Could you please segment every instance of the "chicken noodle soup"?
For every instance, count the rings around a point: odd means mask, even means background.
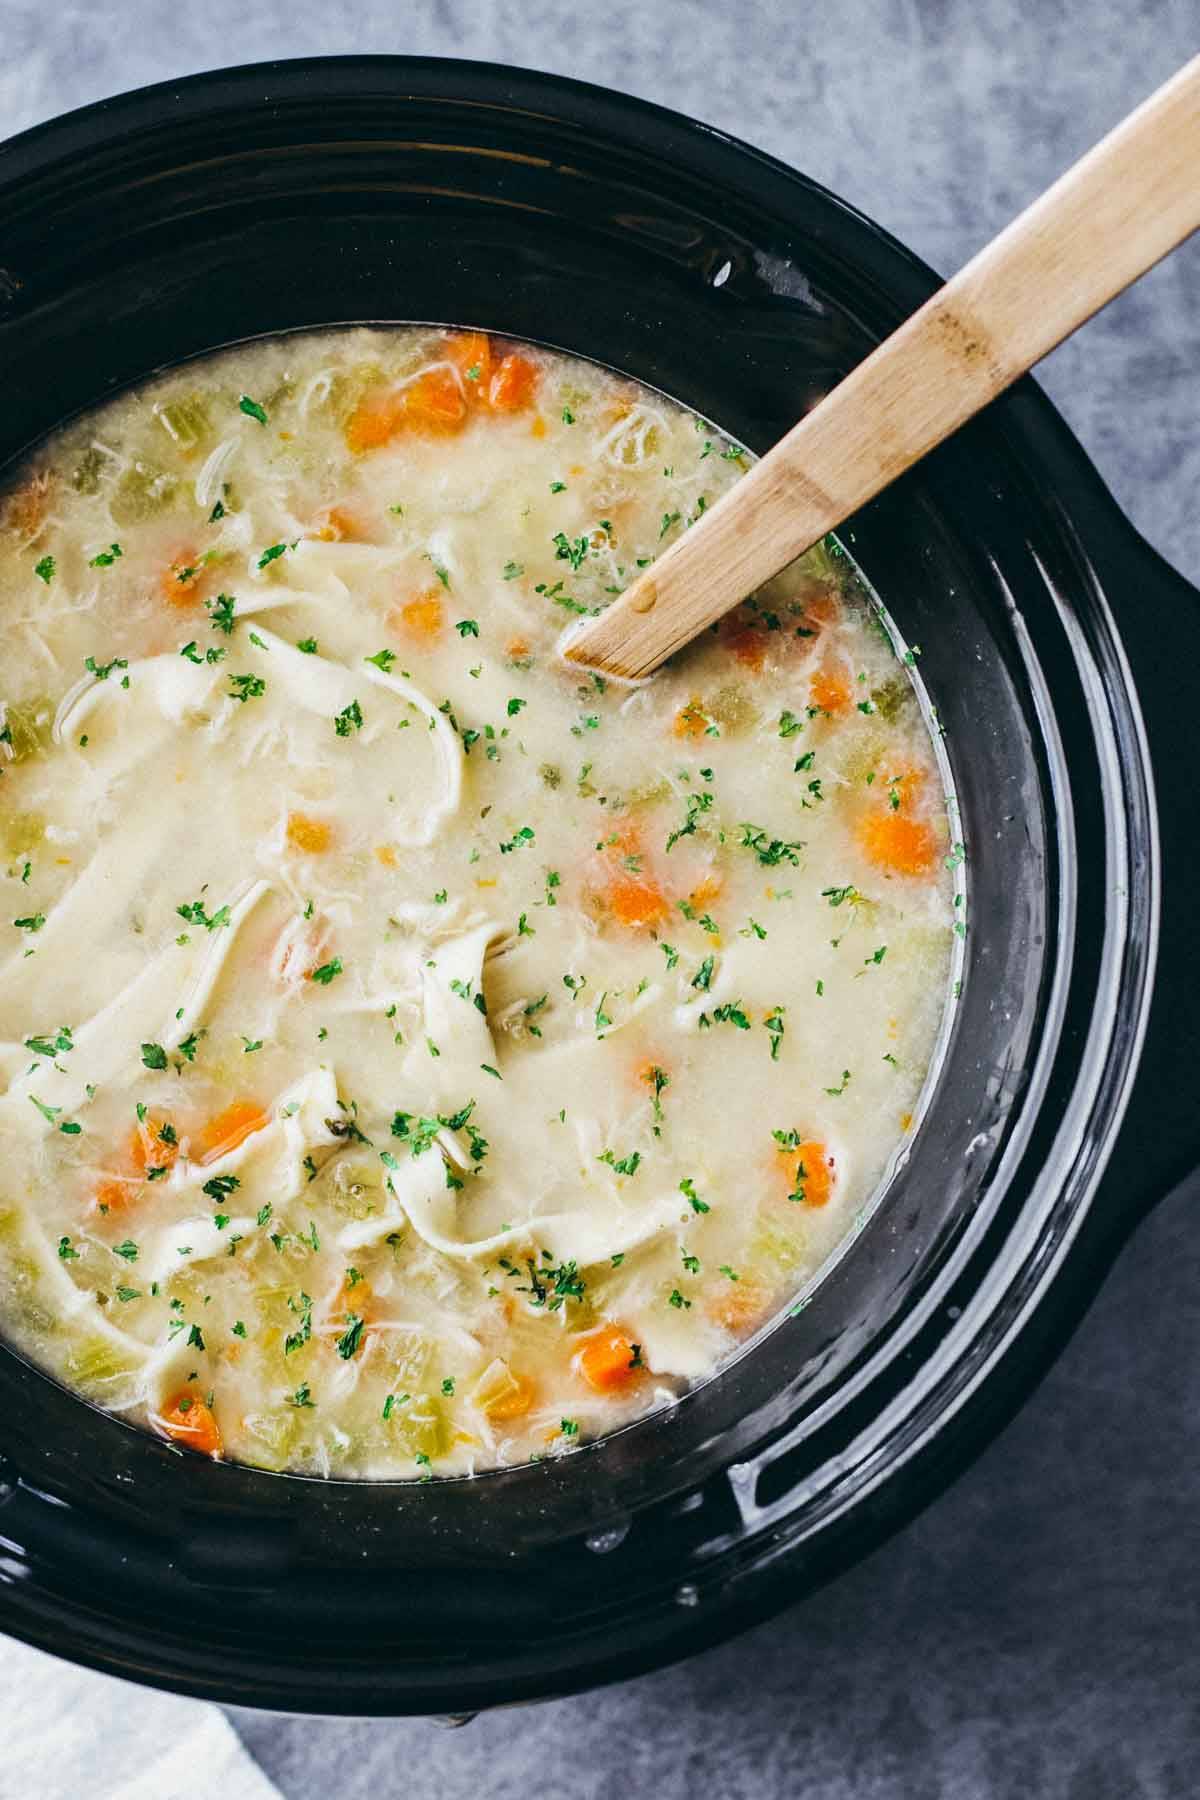
[[[958,849],[918,692],[873,602],[833,543],[809,555],[641,688],[569,670],[555,654],[563,625],[601,607],[740,477],[747,455],[701,419],[605,370],[473,333],[398,327],[273,339],[184,367],[72,425],[30,462],[0,501],[0,1146],[0,1323],[19,1346],[82,1394],[194,1450],[276,1469],[413,1479],[553,1456],[680,1396],[797,1294],[861,1215],[911,1132],[950,986]]]

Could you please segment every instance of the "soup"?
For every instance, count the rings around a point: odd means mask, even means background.
[[[0,1325],[21,1349],[86,1397],[194,1450],[280,1470],[420,1479],[561,1454],[683,1394],[796,1297],[864,1214],[914,1129],[951,982],[960,855],[912,666],[836,543],[811,553],[646,684],[632,689],[568,669],[555,652],[562,626],[601,607],[740,476],[747,453],[674,403],[584,362],[468,333],[400,327],[273,339],[191,364],[89,415],[48,443],[0,502],[0,849],[8,910],[0,918]]]

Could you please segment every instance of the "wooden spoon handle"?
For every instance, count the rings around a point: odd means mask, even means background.
[[[1200,55],[1157,91],[1042,195],[834,389],[712,508],[600,615],[568,629],[561,652],[573,662],[631,680],[642,677],[835,527],[983,407],[1102,306],[1200,226]]]

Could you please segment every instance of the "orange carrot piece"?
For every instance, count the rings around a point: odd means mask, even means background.
[[[172,1397],[157,1416],[156,1421],[166,1436],[198,1453],[216,1458],[222,1455],[223,1445],[220,1431],[212,1409],[199,1395],[185,1388]]]
[[[23,537],[33,539],[40,529],[46,513],[49,493],[49,477],[45,474],[35,474],[9,494],[3,508],[3,523]]]
[[[400,394],[398,424],[409,429],[430,435],[452,435],[462,429],[467,417],[467,404],[459,378],[444,367],[435,367],[418,376],[403,389]]]
[[[705,1310],[712,1321],[734,1335],[744,1335],[759,1322],[765,1309],[767,1297],[761,1285],[751,1277],[743,1276],[735,1282],[723,1277],[719,1287],[711,1289],[706,1299]]]
[[[314,522],[317,528],[315,534],[320,541],[332,542],[361,540],[365,534],[362,522],[349,510],[339,505],[332,505],[318,514]]]
[[[740,664],[754,671],[761,671],[765,663],[767,644],[766,634],[756,623],[734,617],[723,630],[722,637],[725,644]]]
[[[143,1175],[150,1168],[170,1169],[176,1162],[179,1152],[179,1146],[172,1121],[164,1114],[149,1112],[135,1125],[129,1140],[129,1152],[134,1165]]]
[[[286,831],[287,842],[293,849],[310,854],[321,854],[329,849],[333,838],[332,827],[328,822],[299,813],[293,813],[288,816]]]
[[[667,900],[661,889],[648,880],[619,874],[610,881],[604,893],[609,911],[616,922],[633,929],[649,928],[664,921],[668,911]]]
[[[669,906],[666,894],[645,867],[641,842],[636,823],[626,819],[615,825],[603,847],[603,853],[608,867],[601,899],[609,915],[618,923],[632,929],[652,928],[667,918]]]
[[[505,643],[505,654],[509,661],[516,663],[524,662],[530,655],[530,647],[524,638],[514,636]]]
[[[789,1198],[797,1196],[810,1207],[818,1208],[828,1204],[836,1177],[835,1164],[825,1145],[817,1140],[805,1140],[793,1149],[779,1149],[776,1153],[789,1185]]]
[[[399,608],[398,614],[401,625],[413,638],[432,641],[440,635],[443,623],[443,608],[438,589],[430,588],[422,592]]]
[[[385,867],[394,868],[398,866],[398,857],[394,847],[390,845],[376,845],[373,853],[378,861]]]
[[[458,369],[463,381],[465,393],[476,403],[486,403],[493,369],[491,341],[485,333],[475,331],[456,334],[449,339],[446,347],[448,356]]]
[[[547,423],[544,415],[538,414],[531,421],[530,434],[536,439],[543,439],[547,434]]]
[[[508,413],[521,411],[531,403],[538,381],[538,368],[529,359],[517,353],[510,353],[504,357],[492,376],[488,394],[489,403],[493,411]]]
[[[391,390],[374,389],[364,395],[346,423],[343,434],[349,450],[357,454],[381,447],[389,441],[397,429],[400,417],[400,408],[397,395]]]
[[[804,603],[804,623],[807,628],[817,630],[832,623],[838,618],[839,604],[834,594],[826,592],[815,595]]]
[[[268,1116],[255,1102],[243,1099],[233,1101],[196,1133],[192,1140],[192,1148],[195,1158],[205,1165],[236,1149],[253,1133],[264,1128],[268,1123]]]
[[[673,724],[674,735],[681,738],[687,737],[696,738],[703,736],[708,729],[711,722],[704,710],[699,696],[693,696],[682,709],[675,713]]]
[[[535,1385],[529,1377],[514,1371],[510,1371],[515,1387],[491,1401],[485,1408],[488,1418],[505,1421],[523,1416],[532,1406],[536,1393]]]
[[[171,606],[184,606],[192,604],[198,597],[198,589],[204,569],[197,552],[189,548],[179,552],[162,573],[159,580],[159,589],[162,598]]]
[[[365,1319],[373,1299],[373,1293],[369,1282],[361,1276],[351,1284],[348,1273],[343,1279],[330,1305],[329,1318],[338,1323],[344,1322],[347,1314],[352,1313]]]
[[[722,877],[710,871],[704,875],[688,896],[688,905],[696,912],[702,911],[720,897],[723,887]]]
[[[851,690],[849,682],[843,674],[826,666],[815,671],[810,682],[810,704],[833,716],[848,710],[851,699]]]
[[[120,1212],[133,1203],[141,1191],[141,1184],[131,1178],[112,1177],[104,1179],[97,1185],[93,1198],[93,1206],[96,1211],[109,1215]]]
[[[924,821],[890,809],[873,810],[864,816],[858,827],[859,842],[868,859],[877,867],[887,872],[916,877],[929,874],[933,870],[937,856],[937,839],[931,826]]]
[[[576,1368],[588,1385],[599,1392],[607,1392],[626,1386],[637,1378],[640,1366],[636,1346],[629,1336],[618,1327],[610,1326],[588,1336],[581,1345],[574,1359]]]

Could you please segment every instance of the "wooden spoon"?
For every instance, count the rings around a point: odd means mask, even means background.
[[[1070,333],[1200,226],[1200,55],[1192,60],[1067,172],[856,368],[601,614],[573,625],[562,635],[561,652],[572,663],[630,680],[643,677],[854,512],[999,394]]]

